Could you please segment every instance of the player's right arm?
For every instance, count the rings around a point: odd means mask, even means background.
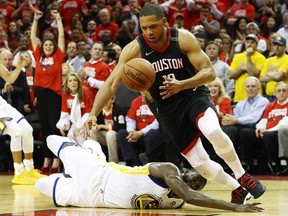
[[[19,58],[19,60],[17,64],[15,69],[11,72],[9,72],[7,68],[0,62],[0,74],[1,78],[3,78],[6,82],[10,84],[14,83],[17,78],[21,72],[23,67],[26,65],[29,60],[29,59],[26,58],[24,54],[22,57],[22,53]]]
[[[89,136],[90,125],[96,124],[96,117],[108,102],[115,94],[119,86],[122,79],[121,78],[121,74],[124,68],[126,62],[133,58],[140,57],[141,55],[140,47],[137,41],[135,40],[134,40],[126,46],[123,50],[120,55],[119,60],[116,66],[109,77],[108,78],[103,84],[97,93],[97,94],[94,101],[92,109],[89,116],[84,125],[84,132],[85,138]]]
[[[179,169],[175,165],[171,163],[152,163],[149,167],[149,171],[152,176],[160,180],[164,180],[167,185],[168,185],[170,189],[187,203],[197,206],[213,208],[225,210],[228,210],[240,212],[259,212],[263,211],[263,208],[257,206],[261,203],[256,203],[241,205],[236,204],[217,199],[203,194],[199,192],[192,190],[181,178]]]

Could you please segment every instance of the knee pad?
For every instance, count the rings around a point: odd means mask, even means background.
[[[33,136],[33,129],[29,123],[24,119],[21,119],[18,123],[19,125],[22,129],[22,136],[28,136],[26,137],[30,136]]]
[[[194,168],[200,175],[208,180],[213,180],[217,177],[218,173],[222,171],[223,173],[223,169],[219,164],[215,162],[210,159],[207,160],[202,162],[198,167],[194,167]]]

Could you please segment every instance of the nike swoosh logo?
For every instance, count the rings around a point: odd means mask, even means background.
[[[146,51],[145,55],[148,56],[154,52],[154,50],[149,52]]]

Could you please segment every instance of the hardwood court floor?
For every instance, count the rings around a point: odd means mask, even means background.
[[[204,208],[189,205],[185,205],[182,209],[162,210],[138,210],[89,208],[56,208],[53,204],[53,200],[36,191],[32,185],[12,185],[11,181],[12,177],[11,175],[0,175],[0,215],[27,216],[55,216],[53,215],[62,216],[124,216],[154,216],[199,215],[234,215],[238,216],[247,215],[269,215],[273,216],[280,215],[288,215],[288,177],[259,177],[267,187],[267,190],[265,194],[257,200],[249,200],[249,202],[259,201],[265,209],[263,213],[238,213],[226,211]],[[209,182],[202,192],[208,195],[229,201],[230,199],[230,191],[226,188]]]

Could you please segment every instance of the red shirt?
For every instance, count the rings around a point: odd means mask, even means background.
[[[254,6],[248,3],[243,6],[239,5],[234,7],[231,11],[229,18],[237,18],[243,16],[249,18],[250,20],[254,20],[256,13]]]
[[[70,25],[71,21],[72,15],[76,13],[81,13],[79,14],[83,15],[82,11],[82,7],[83,9],[88,11],[88,9],[84,1],[85,0],[64,0],[62,1],[61,10],[61,14],[63,18],[64,24],[64,26]]]
[[[187,7],[186,6],[181,9],[178,9],[175,3],[174,3],[170,5],[168,10],[169,18],[169,25],[172,26],[174,25],[174,21],[177,16],[182,15],[184,19],[184,26],[182,26],[186,29],[189,29],[190,25],[189,20],[189,11]]]
[[[99,40],[99,39],[103,33],[104,32],[110,32],[111,37],[111,41],[115,42],[114,41],[118,32],[119,28],[118,24],[114,23],[116,22],[111,22],[107,25],[109,26],[104,26],[101,24],[97,26],[96,30],[97,40]]]
[[[81,108],[81,115],[82,117],[85,113],[89,113],[91,112],[93,100],[91,100],[91,97],[89,91],[85,91],[84,89],[83,94],[83,98],[80,106]],[[61,112],[71,113],[72,103],[73,105],[74,96],[69,93],[65,92],[63,92],[62,95],[62,99]]]
[[[288,103],[284,104],[285,105],[280,105],[277,100],[273,102],[269,103],[266,108],[262,117],[264,119],[268,119],[268,121],[266,125],[266,129],[269,129],[275,127],[283,117],[288,116]]]
[[[15,11],[14,7],[10,6],[11,5],[8,5],[4,6],[0,6],[0,11],[5,17],[5,23],[8,24],[9,24],[9,23],[11,20],[11,14]]]
[[[84,64],[84,68],[88,75],[89,76],[95,79],[99,80],[104,81],[109,77],[110,73],[110,69],[108,65],[104,62],[102,60],[98,61],[92,62],[88,61]],[[91,97],[94,99],[99,89],[93,88],[89,86],[90,91],[91,93]],[[86,83],[85,86],[87,86]]]
[[[155,119],[155,117],[149,108],[143,96],[141,95],[140,95],[131,102],[130,108],[127,113],[126,116],[136,121],[136,129],[139,130],[140,130],[151,124]]]
[[[34,86],[37,87],[48,88],[60,95],[62,94],[62,65],[64,62],[65,53],[63,53],[57,46],[56,52],[51,56],[42,58],[41,50],[39,44],[36,49],[33,53],[35,60],[36,64],[35,71]]]

